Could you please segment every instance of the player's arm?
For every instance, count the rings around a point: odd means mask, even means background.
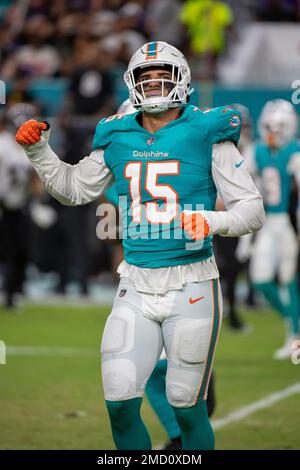
[[[262,198],[247,170],[246,163],[235,145],[231,142],[225,142],[213,145],[212,171],[212,175],[219,194],[223,200],[227,211],[220,211],[216,212],[208,211],[204,211],[204,215],[207,219],[209,224],[211,233],[226,236],[239,236],[256,231],[264,224],[265,216]]]
[[[239,112],[227,107],[211,109],[207,114],[208,130],[208,137],[212,144],[212,155],[211,170],[213,179],[219,194],[225,205],[227,211],[203,211],[198,215],[197,228],[192,215],[181,217],[181,223],[193,239],[200,239],[209,235],[218,234],[224,236],[239,236],[256,231],[262,226],[265,218],[262,199],[255,185],[246,168],[246,163],[236,146],[239,140],[241,127],[241,116]]]
[[[225,211],[201,211],[196,218],[196,215],[188,215],[181,216],[181,223],[185,230],[191,235],[192,239],[197,240],[210,235],[232,236],[237,237],[256,231],[264,224],[265,216],[262,198],[246,168],[246,164],[242,156],[236,147],[233,142],[224,142],[213,145],[212,169],[212,174],[214,182],[227,210]]]
[[[263,187],[262,186],[262,181],[256,161],[255,155],[256,151],[255,145],[246,147],[246,153],[243,152],[243,155],[247,164],[247,168],[249,173],[253,180],[260,194],[262,194]],[[238,260],[242,263],[246,262],[251,257],[253,249],[254,234],[253,232],[247,234],[240,237],[236,249],[235,254]]]
[[[16,141],[23,146],[23,148],[40,178],[43,182],[47,191],[62,204],[72,206],[85,204],[94,200],[102,193],[110,183],[112,179],[112,173],[105,163],[103,150],[99,149],[94,150],[90,155],[84,158],[77,165],[70,165],[60,160],[48,143],[50,131],[50,126],[46,123],[40,123],[34,120],[30,120],[23,124],[19,129],[16,135]]]

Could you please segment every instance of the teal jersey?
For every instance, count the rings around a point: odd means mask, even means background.
[[[157,268],[191,263],[206,259],[212,255],[212,236],[206,237],[203,242],[192,242],[188,235],[180,228],[178,217],[182,210],[214,210],[217,192],[212,176],[212,145],[224,141],[232,141],[237,144],[240,132],[241,118],[237,111],[227,107],[217,108],[204,112],[195,106],[185,105],[179,118],[169,123],[154,134],[145,130],[138,122],[138,113],[126,115],[117,115],[100,121],[97,126],[93,144],[94,149],[103,148],[105,162],[114,175],[116,189],[120,203],[120,211],[122,216],[124,256],[127,263],[146,268]]]
[[[115,206],[118,206],[119,202],[118,194],[116,189],[116,185],[114,182],[109,188],[105,190],[104,195],[107,201]]]
[[[258,145],[256,149],[255,156],[256,164],[258,171],[262,178],[262,190],[265,209],[266,213],[281,213],[288,212],[291,192],[292,181],[292,177],[289,171],[288,166],[293,154],[300,151],[300,146],[296,141],[292,141],[286,146],[276,150],[272,150],[266,145]]]

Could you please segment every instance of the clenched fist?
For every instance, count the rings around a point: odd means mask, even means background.
[[[190,214],[182,212],[179,217],[181,227],[185,230],[194,241],[203,239],[209,235],[210,229],[208,222],[205,219],[200,212],[195,212]]]
[[[20,126],[16,134],[16,140],[19,144],[23,145],[34,144],[40,140],[41,136],[41,131],[46,131],[49,127],[48,123],[43,122],[39,122],[34,119],[27,121]]]

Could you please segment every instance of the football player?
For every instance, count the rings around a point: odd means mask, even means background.
[[[166,354],[163,347],[161,355],[148,381],[145,389],[148,400],[156,414],[169,439],[167,443],[164,445],[163,449],[170,450],[181,449],[181,440],[180,429],[177,423],[174,412],[166,397],[166,384],[167,362]],[[212,373],[208,388],[207,399],[208,416],[211,416],[215,407],[215,397],[213,371]],[[104,196],[107,201],[117,207],[119,203],[118,196],[116,190],[115,183],[105,191]],[[128,98],[120,106],[117,111],[118,114],[122,113],[127,114],[135,112],[135,109]],[[123,249],[121,254],[117,242],[114,247],[113,258],[123,259]]]
[[[38,116],[38,109],[32,103],[19,103],[10,105],[7,111],[1,120],[0,127],[0,219],[2,238],[3,252],[5,264],[4,275],[4,304],[7,309],[13,310],[18,306],[17,299],[17,295],[22,292],[26,265],[29,259],[29,245],[28,232],[30,224],[29,211],[29,183],[33,173],[32,166],[29,162],[24,151],[15,141],[15,133],[20,124],[25,121],[31,116]]]
[[[118,115],[101,120],[97,126],[91,154],[74,166],[62,162],[47,144],[50,130],[48,124],[30,121],[19,129],[16,138],[22,144],[49,192],[64,204],[84,204],[97,198],[114,179],[121,206],[124,260],[118,269],[122,280],[104,330],[101,347],[103,387],[116,449],[151,449],[151,440],[140,415],[140,411],[144,389],[164,346],[168,357],[168,367],[166,381],[167,397],[174,410],[180,429],[184,449],[214,449],[214,436],[207,413],[206,398],[222,317],[222,300],[219,283],[219,275],[212,249],[212,236],[217,233],[226,236],[239,236],[259,229],[265,220],[261,196],[242,163],[243,159],[236,147],[239,137],[241,122],[240,113],[224,107],[205,112],[187,103],[192,90],[190,69],[182,53],[169,44],[159,41],[145,44],[133,56],[124,77],[129,91],[129,98],[136,110],[135,114]],[[214,212],[217,190],[223,199],[228,211]]]
[[[277,359],[290,358],[293,351],[292,346],[293,342],[299,338],[299,311],[298,292],[296,278],[298,247],[297,237],[289,216],[289,205],[292,188],[293,177],[300,187],[300,147],[295,138],[298,127],[298,120],[293,105],[287,101],[280,99],[266,102],[259,120],[259,128],[263,143],[256,148],[255,157],[256,172],[259,176],[261,189],[263,196],[266,213],[266,221],[264,227],[258,234],[252,250],[252,257],[250,265],[250,275],[256,289],[262,292],[273,308],[289,321],[289,331],[287,339],[283,347],[277,350],[273,356]],[[283,286],[286,296],[280,296],[280,290]]]

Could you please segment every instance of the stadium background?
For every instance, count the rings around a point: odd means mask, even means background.
[[[175,0],[74,0],[66,1],[22,0],[18,1],[0,0],[0,77],[6,87],[6,103],[2,94],[0,108],[1,132],[12,129],[30,110],[52,125],[51,145],[65,162],[74,163],[89,153],[94,129],[98,120],[114,113],[127,96],[122,77],[131,54],[147,40],[165,40],[184,51],[192,68],[194,92],[191,102],[201,107],[238,103],[248,107],[251,116],[253,137],[257,137],[257,119],[264,103],[269,99],[282,98],[292,101],[300,77],[299,2],[295,0],[252,0],[215,2],[208,0],[181,1]],[[3,305],[0,309],[0,338],[6,345],[6,365],[0,365],[0,449],[113,449],[100,383],[99,344],[104,323],[116,289],[116,245],[105,243],[96,238],[96,209],[100,201],[80,208],[62,207],[44,193],[35,180],[29,180],[20,208],[24,216],[19,231],[22,239],[26,272],[22,295],[15,299],[12,309],[4,306],[3,275],[9,261],[0,217],[0,255]],[[247,332],[234,330],[225,319],[216,359],[217,410],[214,417],[217,449],[300,449],[299,367],[290,361],[275,362],[271,354],[283,341],[284,331],[280,320],[259,297],[249,299],[244,268],[239,275],[236,293],[239,313],[249,327]],[[167,438],[145,399],[144,412],[155,446]],[[235,422],[230,413],[254,403],[254,410],[239,414]],[[0,197],[1,211],[6,209],[0,186]],[[20,107],[20,103],[30,103],[32,108]],[[12,184],[12,191],[19,185],[16,179]],[[299,106],[294,97],[295,108],[299,114]],[[192,9],[196,3],[200,7],[196,12]]]

